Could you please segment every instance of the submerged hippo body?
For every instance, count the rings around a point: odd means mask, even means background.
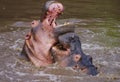
[[[55,23],[56,18],[60,15],[63,10],[63,8],[62,4],[55,1],[49,1],[45,4],[46,10],[46,11],[41,20],[41,22],[39,21],[33,21],[31,26],[32,26],[31,32],[26,35],[24,46],[23,49],[21,53],[21,57],[22,56],[30,60],[35,66],[39,67],[43,66],[47,66],[56,62],[60,63],[58,64],[65,67],[71,67],[74,69],[78,69],[84,70],[86,69],[88,74],[94,75],[98,74],[97,73],[96,67],[93,65],[92,61],[92,57],[88,56],[84,54],[81,48],[81,43],[79,38],[76,34],[75,35],[74,28],[73,24],[70,24],[56,25],[56,21]]]

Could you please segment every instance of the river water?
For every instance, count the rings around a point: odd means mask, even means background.
[[[40,17],[42,12],[41,9],[43,5],[43,3],[47,0],[0,0],[0,54],[0,82],[84,82],[120,82],[120,4],[120,0],[58,0],[64,4],[65,8],[64,14],[61,16],[59,21],[60,23],[69,22],[78,22],[76,25],[76,32],[79,36],[81,40],[82,44],[82,50],[83,48],[85,54],[90,55],[93,57],[93,63],[97,66],[100,73],[96,76],[90,76],[80,72],[77,72],[69,68],[62,68],[55,66],[54,65],[46,68],[36,68],[29,62],[24,60],[20,60],[17,55],[19,54],[22,48],[24,41],[24,37],[26,33],[30,30],[29,25],[29,23],[33,20],[39,20]]]

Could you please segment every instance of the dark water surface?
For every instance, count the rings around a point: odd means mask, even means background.
[[[62,17],[61,15],[59,22],[63,23],[66,22],[78,22],[76,25],[76,32],[79,36],[81,40],[82,44],[82,49],[84,50],[85,54],[90,55],[93,57],[93,63],[97,66],[100,73],[96,76],[93,77],[85,74],[79,71],[79,72],[73,70],[69,68],[62,68],[58,67],[55,65],[45,68],[35,68],[35,66],[29,62],[22,60],[20,60],[17,56],[20,52],[23,46],[24,42],[24,37],[26,33],[30,30],[29,25],[30,22],[35,19],[39,19],[42,12],[41,10],[43,3],[47,0],[0,0],[0,82],[120,82],[120,0],[58,0],[60,1],[64,4],[65,8],[65,12],[64,13]]]
[[[120,0],[58,0],[63,3],[65,7],[65,11],[63,16],[60,18],[79,18],[81,19],[85,18],[83,19],[94,18],[99,18],[112,20],[116,20],[120,21]],[[39,19],[42,11],[41,12],[41,8],[43,4],[46,0],[11,0],[13,1],[9,0],[0,0],[0,26],[3,25],[3,26],[12,22],[19,21],[32,21],[34,19]],[[7,31],[6,27],[0,27],[0,31]]]
[[[79,27],[94,27],[96,28],[91,28],[98,32],[101,32],[96,30],[100,29],[99,28],[105,29],[103,31],[107,30],[106,33],[106,35],[113,37],[116,43],[113,45],[119,45],[119,41],[116,40],[116,38],[120,38],[120,4],[119,6],[120,0],[60,0],[58,1],[62,2],[65,7],[65,10],[63,16],[59,17],[62,19],[66,19],[73,18],[89,20],[89,22],[93,19],[97,21],[98,20],[103,21],[98,23],[92,22],[91,23],[86,22],[86,25],[80,24],[79,23]],[[42,9],[43,3],[47,0],[11,0],[13,1],[7,0],[0,0],[0,32],[5,32],[22,29],[26,29],[24,28],[14,28],[16,27],[18,23],[12,26],[11,25],[17,22],[31,22],[32,20],[39,19],[41,15],[42,11]],[[23,25],[20,23],[18,27],[24,27],[27,25]]]

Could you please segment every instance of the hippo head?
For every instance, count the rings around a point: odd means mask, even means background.
[[[68,49],[66,48],[70,49],[70,53],[67,55],[61,56],[60,65],[64,66],[71,67],[76,70],[80,70],[87,73],[87,74],[92,75],[93,75],[93,76],[98,74],[98,72],[95,66],[93,65],[92,58],[90,55],[85,55],[82,50],[81,47],[81,43],[78,36],[74,33],[67,33],[59,37],[59,40],[60,42],[63,46],[63,48]],[[69,45],[67,48],[66,45]]]
[[[83,58],[82,56],[80,61],[78,61],[78,65],[81,70],[82,71],[88,74],[89,75],[93,75],[93,76],[98,74],[97,67],[94,66],[92,61],[92,57],[89,55],[84,55]]]
[[[80,69],[84,72],[85,72],[90,75],[94,75],[93,76],[98,74],[97,68],[93,65],[92,58],[90,55],[85,55],[82,50],[81,47],[81,43],[78,36],[74,34],[73,33],[72,37],[69,38],[70,43],[71,47],[71,56],[72,56],[71,60],[74,60],[71,62],[74,62],[73,68],[76,69]]]
[[[55,21],[58,16],[62,13],[64,9],[62,4],[59,2],[52,0],[48,1],[47,1],[44,6],[44,8],[41,19],[41,22],[46,21],[45,23],[47,26],[47,24],[51,26],[55,27],[56,25]]]
[[[79,70],[86,73],[86,74],[94,76],[98,74],[97,67],[94,66],[92,62],[92,57],[88,55],[85,55],[84,57],[79,54],[70,54],[72,55],[64,56],[64,57],[60,63],[60,65],[66,67],[67,66],[68,67],[72,67],[74,70],[78,70],[79,72]]]

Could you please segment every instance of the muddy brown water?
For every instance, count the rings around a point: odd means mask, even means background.
[[[10,1],[6,0],[0,0],[0,54],[0,82],[120,82],[120,20],[119,22],[120,16],[119,5],[120,1],[118,0],[106,0],[102,1],[92,0],[71,0],[67,1],[59,0],[59,1],[63,2],[64,5],[66,10],[63,16],[58,22],[58,23],[73,22],[78,22],[74,25],[76,26],[75,30],[76,32],[79,36],[82,43],[82,48],[85,54],[87,55],[91,55],[93,58],[93,63],[97,66],[100,73],[96,76],[90,76],[85,74],[80,71],[76,71],[71,69],[72,68],[65,67],[67,68],[62,68],[56,65],[56,64],[49,66],[45,68],[37,68],[30,62],[23,60],[19,60],[18,56],[22,48],[24,41],[24,37],[26,33],[30,30],[30,22],[35,19],[39,19],[39,17],[41,13],[40,9],[42,4],[45,0],[22,0],[18,1],[14,0]]]

